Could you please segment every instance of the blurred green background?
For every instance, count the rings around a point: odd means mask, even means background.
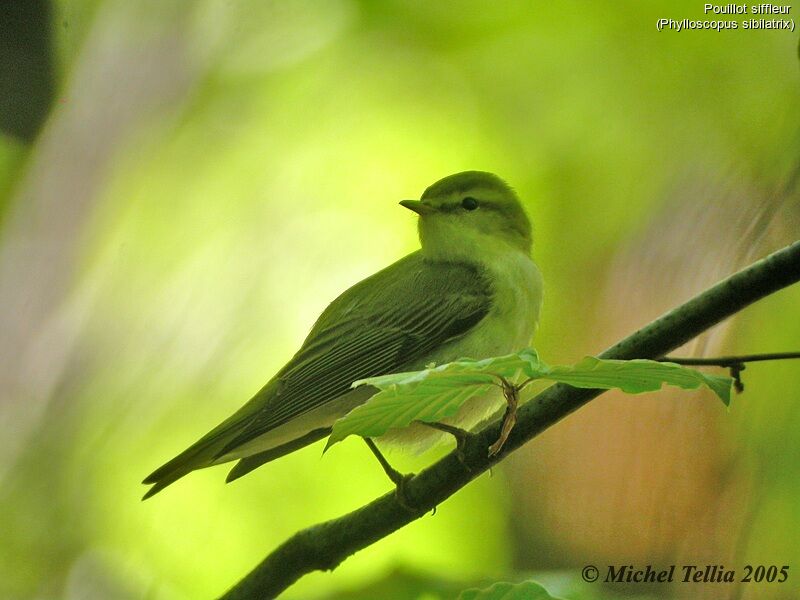
[[[396,205],[445,175],[468,168],[495,171],[517,188],[536,227],[535,255],[547,284],[537,349],[550,362],[571,362],[599,350],[739,267],[795,239],[800,231],[800,101],[796,35],[781,31],[655,31],[657,18],[702,18],[702,3],[367,0],[141,0],[7,0],[0,5],[0,597],[7,599],[187,599],[215,597],[294,531],[354,509],[390,488],[373,458],[356,441],[339,445],[322,458],[320,443],[260,469],[233,485],[224,485],[224,467],[195,473],[145,504],[140,479],[241,405],[291,356],[324,306],[347,287],[417,247],[414,217]],[[668,393],[629,398],[607,394],[545,434],[424,518],[355,556],[332,573],[310,574],[284,595],[288,598],[450,598],[467,585],[534,576],[566,598],[791,599],[800,594],[800,369],[795,362],[755,364],[744,373],[747,389],[728,414],[706,393]],[[605,588],[580,584],[581,565],[654,564],[791,565],[788,583]],[[680,351],[686,355],[792,350],[800,348],[800,288],[764,300]],[[437,457],[390,456],[400,468],[414,471]]]

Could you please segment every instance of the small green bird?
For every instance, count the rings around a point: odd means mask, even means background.
[[[542,297],[541,275],[531,257],[532,227],[514,191],[496,175],[487,172],[467,171],[446,177],[427,188],[419,200],[404,200],[399,204],[419,214],[420,249],[351,287],[331,303],[318,319],[299,351],[248,403],[176,457],[153,472],[142,483],[153,484],[144,496],[145,500],[193,470],[238,460],[226,479],[231,481],[264,464],[328,436],[335,421],[377,392],[369,386],[351,389],[353,381],[384,374],[421,369],[431,363],[446,363],[462,357],[482,358],[510,353],[528,345],[536,329]],[[471,401],[448,423],[471,427],[500,405],[502,396],[496,395]]]

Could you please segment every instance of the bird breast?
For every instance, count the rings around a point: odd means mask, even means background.
[[[460,340],[456,340],[443,354],[447,354],[447,350],[456,351],[457,356],[441,356],[437,363],[445,362],[466,356],[477,359],[506,354],[523,349],[530,344],[537,327],[542,298],[542,280],[539,270],[530,257],[519,251],[510,251],[499,255],[486,257],[481,266],[488,272],[492,287],[492,306],[488,314],[476,327]]]

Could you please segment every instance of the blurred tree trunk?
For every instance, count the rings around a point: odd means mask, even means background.
[[[29,147],[41,129],[53,102],[55,86],[55,71],[53,62],[51,31],[52,8],[48,0],[4,0],[0,8],[0,138],[7,137],[14,141],[18,147],[7,159],[10,163],[3,168],[5,176],[0,172],[0,227],[9,208],[10,192],[18,178],[13,175],[20,172]]]
[[[48,0],[3,0],[0,18],[0,114],[0,132],[30,143],[38,134],[52,104],[55,89],[51,39],[52,11]]]
[[[64,85],[64,103],[59,103],[29,154],[26,167],[14,187],[0,233],[0,363],[0,452],[5,458],[1,468],[10,469],[75,355],[74,343],[91,302],[85,297],[79,302],[69,302],[76,291],[74,281],[91,217],[114,165],[115,157],[137,126],[160,111],[173,109],[187,96],[201,70],[188,58],[183,41],[187,13],[172,9],[145,12],[132,5],[126,11],[100,10]],[[44,117],[49,99],[39,84],[32,87],[31,116],[16,125],[23,134],[33,136]],[[19,99],[6,101],[5,107],[25,103],[24,88],[15,91]],[[12,2],[21,20],[23,0]],[[49,13],[31,19],[36,23],[48,17]],[[25,73],[14,74],[24,80]]]

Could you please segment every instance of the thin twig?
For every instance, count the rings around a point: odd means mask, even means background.
[[[729,369],[730,374],[734,381],[734,388],[738,394],[744,392],[744,384],[740,373],[746,369],[746,363],[751,362],[757,362],[792,359],[800,359],[800,352],[783,352],[781,353],[769,353],[732,356],[701,358],[665,357],[657,359],[662,362],[670,362],[681,365],[688,366],[715,366]]]
[[[782,352],[778,353],[750,354],[748,355],[700,358],[690,358],[667,356],[656,359],[663,362],[671,362],[682,365],[689,366],[716,366],[724,368],[740,364],[751,362],[757,362],[792,359],[800,359],[800,352]]]
[[[405,491],[421,512],[412,515],[400,505],[393,491],[342,517],[310,527],[297,533],[273,551],[245,577],[222,596],[221,600],[248,600],[274,598],[304,575],[315,570],[332,570],[348,557],[413,521],[455,493],[480,474],[549,427],[601,394],[602,390],[577,389],[563,384],[555,384],[536,396],[535,400],[522,405],[517,412],[517,422],[500,453],[490,460],[485,449],[500,436],[501,425],[498,420],[479,432],[464,445],[462,464],[455,450],[409,480]],[[600,358],[619,359],[650,358],[661,357],[718,323],[757,301],[800,280],[800,242],[795,242],[740,271],[654,321],[601,354]]]

